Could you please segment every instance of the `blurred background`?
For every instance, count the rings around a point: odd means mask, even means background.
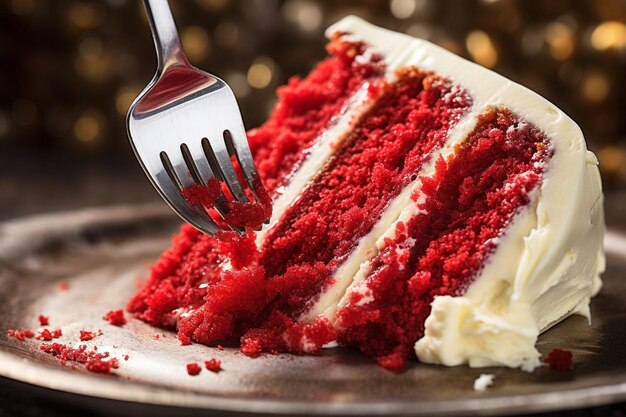
[[[361,0],[170,0],[185,49],[193,64],[224,77],[238,96],[247,128],[259,125],[268,116],[275,99],[275,88],[293,75],[304,75],[325,55],[323,29],[347,14],[355,14],[381,26],[426,39],[530,87],[558,105],[581,125],[590,146],[600,158],[604,187],[616,195],[626,191],[626,0]],[[138,166],[127,141],[124,117],[132,100],[151,78],[157,63],[143,7],[138,0],[0,0],[0,219],[77,207],[130,202],[155,201],[159,199]]]

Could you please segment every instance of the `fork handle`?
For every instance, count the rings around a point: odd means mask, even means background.
[[[188,61],[184,53],[173,17],[167,0],[143,0],[147,14],[157,53],[157,73],[162,73],[168,68],[174,65],[189,65]]]

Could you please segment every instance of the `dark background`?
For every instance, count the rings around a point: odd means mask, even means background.
[[[605,190],[614,197],[607,206],[610,224],[621,222],[626,194],[626,0],[334,0],[170,0],[185,48],[192,63],[225,79],[237,94],[248,129],[262,123],[273,106],[275,88],[293,75],[304,75],[325,55],[323,29],[347,14],[357,14],[374,23],[429,40],[492,69],[541,93],[578,121],[592,150],[598,154]],[[152,77],[156,60],[142,5],[138,0],[0,0],[0,219],[87,206],[159,200],[135,160],[127,140],[124,118],[131,101]],[[0,417],[22,415],[35,416],[88,415],[83,411],[46,401],[0,378]],[[626,416],[626,405],[562,413],[575,416]]]

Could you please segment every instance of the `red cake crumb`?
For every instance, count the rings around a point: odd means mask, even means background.
[[[210,208],[214,207],[216,201],[222,192],[221,187],[221,183],[215,178],[211,178],[206,185],[193,184],[193,185],[186,187],[182,190],[183,195],[188,202],[193,205],[200,205],[206,208]]]
[[[217,360],[213,358],[209,360],[204,362],[205,364],[206,369],[212,372],[217,373],[221,371],[222,370],[221,365],[221,361]]]
[[[44,315],[40,315],[39,314],[38,319],[40,326],[45,326],[49,325],[49,317]]]
[[[270,218],[272,211],[271,201],[267,195],[266,191],[263,189],[258,192],[259,201],[245,202],[232,201],[227,204],[229,211],[225,217],[224,221],[228,224],[231,225],[243,227],[250,230],[258,230],[266,220]]]
[[[218,344],[217,347],[218,350],[223,351],[224,349],[222,345],[220,344]]]
[[[102,318],[107,321],[111,324],[117,326],[122,326],[127,323],[124,315],[123,310],[119,309],[121,310],[112,310],[107,313],[107,314]]]
[[[198,375],[201,371],[202,368],[196,363],[190,363],[186,365],[187,373],[192,376],[194,376]]]
[[[272,210],[271,200],[266,191],[262,185],[257,185],[256,190],[258,201],[254,200],[247,202],[241,202],[225,198],[224,203],[227,213],[223,220],[228,225],[241,227],[251,230],[257,230],[271,216]],[[184,197],[192,204],[197,204],[202,206],[211,214],[216,204],[218,198],[222,193],[221,183],[216,178],[211,178],[206,185],[194,184],[182,190]],[[218,213],[214,218],[222,220]],[[251,193],[248,197],[252,197]]]
[[[60,329],[55,329],[51,331],[48,329],[44,329],[39,332],[39,333],[36,338],[36,339],[46,341],[50,341],[50,340],[58,338],[62,336],[62,330]]]
[[[64,344],[58,343],[43,343],[40,347],[40,351],[53,355],[57,360],[63,364],[72,363],[77,363],[86,365],[86,369],[91,372],[102,373],[110,373],[111,369],[116,369],[119,365],[119,361],[113,357],[106,362],[103,360],[109,358],[110,354],[106,352],[101,353],[97,351],[97,347],[92,348],[92,350],[87,350],[87,345],[81,345],[77,348],[73,348]]]
[[[408,355],[408,353],[404,347],[400,346],[389,354],[377,357],[377,362],[381,367],[394,372],[400,372],[405,369]]]
[[[553,369],[564,370],[572,369],[573,365],[572,360],[573,356],[571,351],[559,349],[558,348],[552,350],[543,361],[550,366],[549,367]]]
[[[96,337],[98,334],[94,332],[90,331],[80,330],[80,336],[79,334],[80,341],[89,341]]]
[[[63,281],[57,284],[57,290],[61,292],[67,292],[70,288],[69,282]]]
[[[112,359],[107,361],[105,361],[98,359],[94,359],[88,361],[85,366],[88,371],[95,373],[110,374],[112,369],[116,369],[119,367],[119,363],[116,359]]]
[[[22,330],[15,330],[11,329],[7,331],[7,336],[12,337],[22,342],[24,342],[26,338],[30,339],[34,337],[35,335],[33,331],[28,329]]]
[[[123,359],[126,361],[130,360],[129,359],[129,355],[127,354],[125,355],[124,355]]]

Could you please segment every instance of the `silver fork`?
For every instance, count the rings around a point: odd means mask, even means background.
[[[261,184],[249,147],[239,108],[234,95],[228,85],[217,77],[193,67],[185,56],[167,0],[144,0],[157,53],[158,64],[155,76],[130,107],[127,118],[127,128],[131,144],[138,159],[152,183],[169,205],[186,221],[203,232],[213,235],[224,230],[220,225],[224,221],[215,221],[202,206],[190,204],[182,194],[183,188],[196,184],[206,184],[213,177],[226,184],[235,201],[246,202],[250,201],[245,191],[246,185],[254,199],[258,201]],[[214,207],[224,219],[228,211],[227,199],[222,192]],[[247,184],[240,182],[231,159],[236,156]],[[228,225],[230,229],[242,232],[240,228]]]

